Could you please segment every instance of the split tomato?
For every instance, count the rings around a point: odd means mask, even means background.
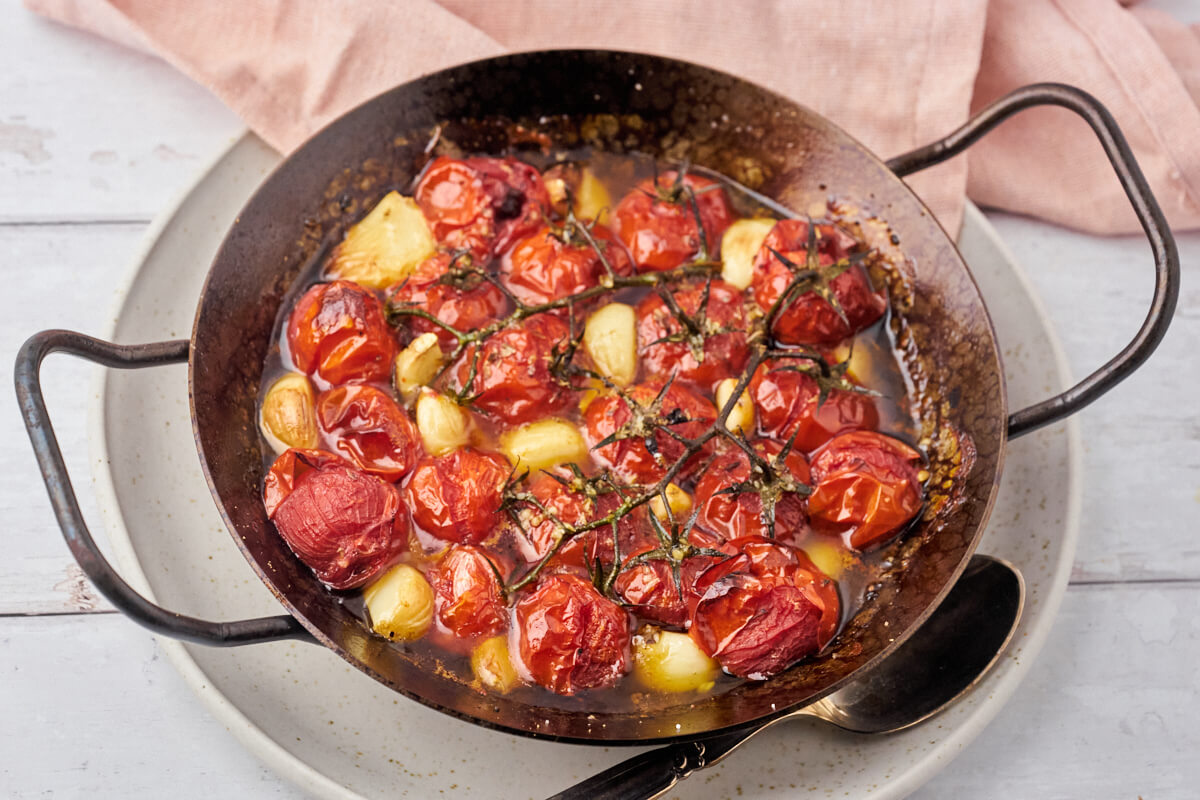
[[[476,544],[485,540],[497,526],[504,485],[511,471],[507,461],[500,456],[469,449],[460,449],[439,457],[426,457],[418,462],[406,487],[407,499],[414,521],[421,531],[441,541]]]
[[[694,175],[679,177],[676,171],[668,171],[658,177],[657,183],[650,179],[642,181],[619,202],[613,213],[613,228],[630,253],[639,271],[660,271],[672,269],[698,253],[703,243],[709,255],[715,259],[722,235],[733,219],[733,213],[723,187],[713,181]],[[698,215],[702,230],[697,224]]]
[[[324,438],[361,469],[391,482],[397,481],[411,470],[420,454],[420,438],[416,427],[407,415],[386,392],[369,385],[348,385],[335,388],[321,394],[316,405],[317,418]]]
[[[866,394],[834,388],[829,391],[824,401],[820,403],[820,388],[815,377],[798,370],[806,362],[800,359],[769,360],[756,370],[749,386],[761,432],[782,441],[793,440],[793,448],[805,453],[811,452],[843,431],[857,429],[875,429],[879,424],[879,415],[873,398]]]
[[[439,626],[458,638],[486,638],[503,632],[507,627],[507,610],[497,574],[499,568],[483,550],[469,545],[453,545],[427,576],[433,589],[436,615]]]
[[[719,279],[708,282],[699,282],[668,294],[672,305],[659,293],[649,293],[636,308],[639,352],[648,374],[664,378],[676,373],[679,378],[708,392],[719,381],[740,374],[748,358],[747,331],[748,327],[741,294],[736,288]]]
[[[389,292],[389,304],[394,308],[410,307],[422,310],[460,332],[468,332],[483,327],[509,312],[509,304],[500,288],[478,275],[465,275],[461,282],[453,282],[448,275],[452,267],[452,257],[446,253],[439,253],[424,261],[403,281],[392,287]],[[450,353],[458,343],[456,337],[442,326],[416,315],[403,316],[412,331],[416,333],[434,332],[438,336],[440,347]],[[470,256],[462,256],[456,267],[465,268],[471,264]]]
[[[622,245],[605,226],[596,225],[590,232],[599,249],[593,248],[579,233],[567,228],[562,232],[546,226],[518,242],[504,259],[500,271],[500,278],[513,295],[526,304],[538,305],[580,293],[598,286],[610,268],[613,275],[630,275],[633,267]]]
[[[762,495],[751,487],[744,491],[733,492],[729,490],[753,480],[762,480],[763,476],[754,474],[749,456],[739,448],[731,448],[713,460],[700,477],[695,487],[695,502],[699,509],[697,525],[716,535],[723,541],[752,536],[767,536],[770,527],[764,518]],[[793,541],[807,530],[806,500],[798,492],[783,492],[776,498],[773,511],[775,539]],[[761,440],[753,444],[757,452],[785,477],[807,486],[811,479],[808,464],[803,456],[793,448],[779,464],[775,463],[784,446],[771,440]]]
[[[287,328],[287,341],[293,362],[300,371],[310,375],[314,373],[331,385],[353,382],[387,382],[398,346],[386,322],[381,304],[374,294],[349,281],[339,280],[331,283],[316,285],[306,292],[293,309]]]

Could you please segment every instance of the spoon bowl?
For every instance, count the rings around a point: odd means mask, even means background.
[[[627,800],[656,797],[693,772],[716,763],[762,731],[789,718],[814,717],[851,732],[873,734],[897,732],[931,718],[971,690],[995,664],[1011,640],[1021,616],[1025,594],[1024,580],[1016,568],[1002,559],[976,554],[943,602],[905,642],[865,676],[815,702],[765,724],[701,740],[654,749],[627,760],[553,796],[550,800]]]

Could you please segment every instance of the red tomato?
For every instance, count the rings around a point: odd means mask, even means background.
[[[510,473],[508,462],[500,456],[461,448],[441,457],[426,457],[419,461],[406,487],[408,503],[414,520],[421,531],[442,541],[477,544],[487,538],[497,525],[504,485]]]
[[[338,455],[323,450],[291,448],[287,450],[276,459],[269,470],[264,481],[264,506],[268,517],[273,516],[276,508],[294,489],[298,480],[308,472],[333,465],[350,466],[350,462]]]
[[[469,545],[453,545],[442,559],[429,573],[428,577],[434,592],[436,614],[439,625],[458,638],[486,638],[503,632],[507,627],[507,609],[493,562],[483,550]]]
[[[662,559],[654,559],[627,569],[619,574],[612,587],[639,617],[656,621],[672,627],[687,628],[689,620],[688,615],[689,609],[698,599],[695,584],[700,575],[720,559],[709,555],[693,555],[684,559],[680,567],[680,585],[675,585],[670,563]],[[655,549],[645,545],[639,552]]]
[[[408,526],[397,490],[391,484],[346,465],[336,455],[317,452],[288,450],[273,464],[264,495],[264,503],[279,533],[295,554],[331,589],[344,590],[362,586],[395,562],[407,547]]]
[[[815,377],[787,368],[807,363],[800,360],[783,359],[768,361],[757,369],[751,380],[750,388],[760,431],[782,441],[788,441],[795,434],[793,448],[806,453],[813,451],[842,431],[857,429],[875,429],[879,423],[879,415],[873,398],[869,395],[832,388],[824,402],[818,406],[820,390]]]
[[[323,380],[334,385],[353,381],[384,382],[388,380],[397,348],[392,332],[385,320],[382,307],[375,295],[351,282],[339,280],[331,283],[317,285],[308,290],[296,304],[289,319],[287,331],[287,341],[293,362],[301,372],[318,375]]]
[[[714,279],[709,288],[703,323],[704,331],[700,361],[696,359],[689,342],[660,342],[663,338],[684,332],[684,326],[659,294],[651,292],[636,306],[639,353],[649,375],[666,378],[675,372],[680,378],[709,392],[719,380],[739,375],[748,357],[747,326],[741,291],[719,279]],[[705,295],[706,283],[700,282],[673,292],[672,296],[685,315],[697,321],[697,314]]]
[[[623,241],[640,271],[659,271],[672,269],[698,253],[701,243],[695,210],[686,192],[680,190],[677,197],[664,197],[675,185],[677,172],[669,171],[659,176],[657,187],[651,179],[644,180],[620,201],[613,213],[613,228],[618,237]],[[693,190],[710,257],[716,257],[722,235],[734,218],[724,188],[709,179],[686,174],[682,182]]]
[[[923,458],[920,453],[897,439],[870,431],[853,431],[834,438],[812,457],[812,473],[817,485],[809,499],[809,512],[814,526],[818,531],[846,535],[850,546],[860,550],[889,538],[913,519],[921,508],[923,493],[917,472]]]
[[[392,482],[399,480],[411,470],[420,454],[420,438],[415,426],[406,414],[387,393],[369,385],[350,385],[335,388],[321,394],[316,405],[316,413],[324,437],[361,469]]]
[[[600,447],[595,446],[624,426],[633,418],[633,412],[623,398],[610,394],[596,398],[589,404],[585,413],[586,437],[595,460],[621,478],[635,483],[652,484],[660,480],[685,451],[684,445],[663,431],[656,431],[652,437],[622,439]],[[694,438],[705,432],[716,419],[716,410],[707,399],[674,382],[665,394],[659,415],[669,421],[674,416],[680,422],[668,423],[670,428],[684,437]],[[656,379],[629,387],[627,394],[641,408],[649,407],[666,382]],[[709,450],[707,446],[680,471],[678,478],[686,478]],[[658,460],[647,447],[647,440],[651,441],[658,455]]]
[[[457,160],[442,156],[434,160],[417,186],[414,198],[429,221],[435,238],[449,250],[467,250],[476,258],[486,260],[505,251],[513,242],[536,228],[549,205],[549,198],[540,174],[530,166],[511,158],[502,159],[481,157]]]
[[[777,674],[797,661],[819,651],[835,634],[841,613],[836,585],[797,548],[758,537],[730,541],[728,548],[739,555],[710,567],[698,578],[696,588],[701,596],[691,612],[691,634],[699,646],[731,674],[758,680]]]
[[[532,305],[537,305],[579,293],[599,285],[601,278],[608,273],[596,250],[584,241],[566,245],[550,227],[544,226],[532,235],[519,241],[505,258],[500,270],[500,278],[508,289],[522,302]],[[597,225],[591,232],[615,275],[629,275],[632,271],[632,266],[622,246],[605,227]]]
[[[537,313],[519,326],[501,331],[489,337],[483,344],[470,394],[477,395],[472,403],[477,410],[514,425],[532,421],[561,411],[572,402],[573,392],[556,381],[549,370],[557,346],[569,337],[569,325],[557,316]],[[467,382],[475,350],[474,344],[467,349],[455,368],[456,385],[461,390]]]
[[[813,291],[794,298],[777,316],[772,333],[779,341],[789,344],[833,344],[870,325],[882,316],[887,307],[886,296],[875,291],[864,268],[857,263],[831,281],[830,288],[842,307],[850,326],[839,317],[834,307]],[[803,269],[807,263],[808,221],[787,218],[778,222],[766,238],[756,257],[751,287],[755,301],[766,313],[794,279],[793,271],[772,253],[772,249]],[[819,265],[827,266],[847,257],[859,244],[846,232],[832,224],[816,224]]]
[[[715,458],[700,477],[695,489],[695,504],[700,509],[697,524],[720,537],[722,541],[752,536],[767,536],[769,528],[762,516],[762,499],[758,492],[719,493],[752,477],[750,459],[741,449],[734,447]],[[797,493],[785,493],[775,501],[775,538],[785,541],[795,540],[808,528],[805,499]],[[808,464],[800,453],[793,449],[787,455],[782,466],[795,480],[807,485],[811,480]],[[753,443],[756,449],[767,461],[772,461],[783,449],[782,445],[769,439]]]
[[[630,634],[628,617],[625,611],[599,593],[589,581],[571,574],[556,574],[543,579],[534,591],[521,598],[515,605],[516,647],[512,648],[521,671],[533,682],[561,695],[573,695],[579,690],[609,687],[628,671]]]
[[[482,279],[472,288],[461,288],[441,282],[450,267],[452,258],[448,253],[440,253],[423,262],[404,280],[389,289],[389,302],[394,306],[411,305],[421,309],[461,332],[467,332],[483,327],[509,312],[509,304],[502,291],[492,283]],[[457,345],[457,339],[446,329],[418,316],[407,316],[403,318],[415,333],[435,332],[442,348],[449,354]]]

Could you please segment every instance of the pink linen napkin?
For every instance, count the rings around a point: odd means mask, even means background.
[[[455,64],[509,51],[564,47],[596,47],[640,51],[680,58],[737,74],[786,95],[829,117],[885,158],[949,133],[973,111],[1020,84],[1059,80],[1086,89],[1107,105],[1123,128],[1174,227],[1200,228],[1200,25],[1190,28],[1157,11],[1125,8],[1114,0],[855,0],[839,3],[779,0],[738,4],[711,0],[630,0],[602,6],[577,0],[411,0],[213,0],[184,7],[155,0],[25,0],[37,13],[158,54],[215,93],[268,142],[286,153],[335,116],[397,83]],[[1130,232],[1138,225],[1087,126],[1061,109],[1034,109],[1001,127],[962,157],[913,178],[909,181],[951,232],[959,228],[964,194],[985,205],[1034,215],[1095,233]]]

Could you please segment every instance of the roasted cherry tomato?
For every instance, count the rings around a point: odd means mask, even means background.
[[[353,381],[384,382],[388,380],[397,348],[391,329],[387,325],[380,302],[372,293],[351,282],[339,280],[331,283],[314,286],[303,295],[294,308],[288,322],[287,340],[292,359],[298,370],[307,374],[316,373],[322,380],[335,385]]]
[[[430,223],[435,238],[448,250],[467,250],[476,258],[484,261],[507,250],[513,242],[535,230],[549,206],[549,198],[540,174],[530,166],[511,158],[492,158],[482,157],[457,160],[442,156],[434,160],[417,186],[415,199]]]
[[[650,434],[618,439],[603,446],[597,446],[615,433],[628,432],[630,423],[636,416],[628,400],[638,407],[637,415],[649,415],[656,423],[668,427],[682,437],[693,438],[705,432],[716,419],[717,411],[709,401],[678,383],[672,383],[658,402],[658,411],[653,411],[656,399],[666,384],[656,379],[630,387],[626,392],[628,399],[612,394],[598,397],[589,404],[585,413],[586,437],[595,460],[625,480],[645,484],[656,483],[684,453],[686,446],[661,429]],[[678,476],[685,479],[708,452],[707,446],[682,468]]]
[[[700,477],[695,487],[695,502],[699,510],[697,524],[725,540],[754,536],[767,536],[770,528],[763,516],[762,496],[752,488],[747,491],[731,492],[727,490],[762,477],[753,474],[749,456],[739,448],[732,447],[713,460]],[[800,493],[784,492],[777,497],[774,507],[774,538],[784,541],[794,541],[807,529],[806,501]],[[754,443],[755,450],[785,477],[807,486],[811,480],[808,464],[803,456],[793,448],[780,463],[776,463],[784,445],[770,440],[761,440]]]
[[[820,390],[816,378],[798,370],[810,362],[794,359],[768,360],[757,369],[751,380],[750,388],[760,431],[781,441],[791,440],[794,434],[793,448],[806,453],[813,451],[842,431],[878,428],[879,416],[873,397],[865,394],[841,389],[831,389],[822,403],[818,404]]]
[[[657,185],[650,179],[641,182],[619,202],[613,214],[613,228],[617,235],[626,245],[639,271],[659,271],[672,269],[698,253],[701,249],[702,239],[696,223],[696,210],[703,226],[703,241],[710,257],[716,257],[722,235],[734,218],[723,186],[700,176],[686,175],[680,181],[675,170],[659,175]]]
[[[499,568],[482,549],[468,545],[454,545],[429,573],[428,578],[434,591],[436,618],[441,628],[458,638],[486,638],[503,632],[507,627],[507,611],[497,574]]]
[[[570,404],[574,393],[549,372],[557,349],[569,336],[569,324],[556,316],[537,313],[518,326],[498,332],[485,341],[475,367],[475,372],[468,394],[474,395],[473,405],[477,410],[510,424],[520,424],[558,413]],[[468,384],[475,359],[475,344],[466,350],[455,368],[454,374],[460,391]]]
[[[832,305],[813,291],[795,297],[777,314],[772,333],[779,341],[790,344],[833,344],[879,320],[888,306],[886,298],[874,289],[862,264],[853,264],[830,282],[830,289],[845,313],[846,321],[842,319]],[[775,253],[780,254],[801,269],[806,269],[809,224],[806,220],[786,219],[778,222],[766,238],[755,259],[751,290],[757,303],[765,312],[769,311],[795,278],[795,273]],[[829,266],[849,256],[860,246],[851,235],[834,225],[821,222],[815,226],[819,266]]]
[[[272,467],[264,494],[264,504],[279,533],[296,555],[330,588],[341,590],[362,586],[393,563],[407,547],[408,526],[398,492],[391,484],[349,466],[335,455],[318,451],[287,450]]]
[[[630,566],[619,573],[613,585],[615,591],[639,617],[656,621],[672,627],[686,628],[689,622],[689,607],[697,602],[696,582],[699,576],[720,559],[711,555],[696,554],[684,558],[679,566],[679,584],[676,585],[670,562],[663,559],[654,559]],[[653,548],[645,546],[639,552],[644,552]]]
[[[412,307],[427,312],[442,322],[462,332],[472,331],[485,326],[508,313],[509,304],[501,289],[481,276],[468,274],[464,271],[472,264],[472,256],[462,255],[453,265],[463,277],[458,281],[451,272],[452,256],[446,253],[440,253],[423,262],[404,280],[389,290],[389,303],[393,308]],[[458,342],[449,331],[427,319],[414,315],[402,316],[413,333],[435,332],[438,336],[443,351],[451,352]]]
[[[748,356],[747,327],[741,292],[718,278],[709,282],[699,282],[673,292],[663,289],[673,302],[673,308],[661,293],[650,293],[637,305],[638,350],[648,375],[666,378],[673,374],[707,392],[719,381],[740,374]]]
[[[476,544],[486,539],[498,524],[503,487],[511,471],[507,461],[502,456],[461,448],[441,457],[427,457],[418,462],[406,487],[407,499],[414,521],[421,531],[442,541]]]
[[[601,252],[592,247],[581,234],[568,228],[561,231],[545,226],[517,243],[504,259],[500,271],[500,277],[506,287],[521,301],[531,305],[538,305],[579,293],[597,286],[610,268],[614,275],[630,275],[632,266],[623,246],[604,226],[596,225],[590,232]]]
[[[840,608],[836,585],[797,548],[758,537],[730,541],[728,548],[739,555],[711,566],[697,579],[696,590],[701,596],[691,612],[691,634],[694,640],[729,673],[757,680],[777,674],[797,661],[819,651],[830,640],[838,627]]]
[[[897,439],[871,431],[853,431],[833,438],[813,456],[811,467],[816,486],[809,500],[809,511],[813,526],[818,531],[845,535],[850,546],[860,550],[885,540],[900,530],[916,516],[923,502],[923,493],[917,472],[922,460],[920,453]]]
[[[589,581],[572,574],[556,574],[543,579],[534,591],[522,597],[515,605],[516,647],[514,651],[523,669],[532,681],[561,695],[571,695],[582,689],[593,689],[611,686],[628,671],[630,633],[628,616],[622,608],[600,594]]]
[[[387,393],[370,385],[350,385],[337,387],[321,394],[316,405],[317,418],[325,439],[361,469],[392,482],[399,480],[411,470],[420,454],[420,436],[412,421]]]

